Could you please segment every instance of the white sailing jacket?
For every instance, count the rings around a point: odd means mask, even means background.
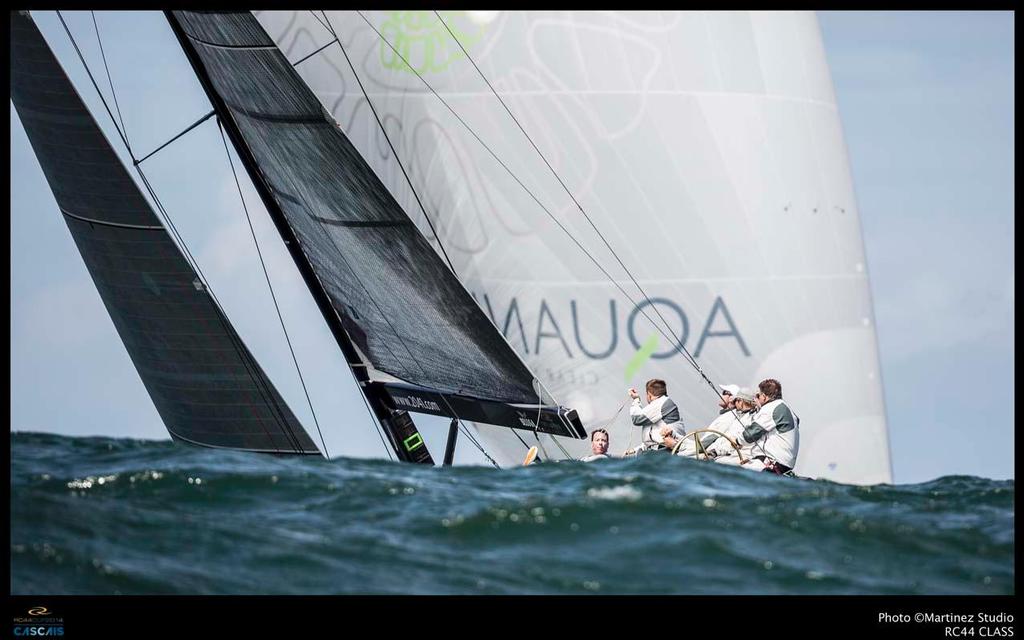
[[[642,443],[641,448],[647,449],[656,447],[663,443],[660,433],[661,429],[667,426],[672,428],[674,438],[681,439],[686,433],[677,404],[666,395],[657,398],[645,407],[641,407],[640,398],[634,398],[630,408],[630,414],[633,424],[642,427]]]
[[[765,404],[755,415],[752,422],[737,439],[739,445],[753,444],[753,452],[755,456],[764,455],[787,467],[795,467],[799,446],[799,419],[781,398]]]
[[[732,410],[720,414],[708,427],[720,431],[730,438],[737,439],[743,432],[753,422],[754,412],[742,412],[736,409],[734,417]],[[717,456],[736,456],[736,451],[726,438],[720,437],[708,447],[708,451],[713,453]],[[748,444],[745,446],[741,445],[741,449],[744,459],[752,457],[752,445]]]

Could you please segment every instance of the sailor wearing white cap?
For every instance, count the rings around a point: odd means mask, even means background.
[[[718,385],[723,391],[722,395],[723,397],[727,395],[732,396],[741,388],[737,385],[733,384],[728,384],[726,385]],[[724,405],[720,401],[719,406],[721,407]]]
[[[726,436],[715,441],[708,449],[708,453],[717,463],[740,465],[740,458],[730,440],[735,441],[752,422],[757,408],[754,392],[748,388],[739,388],[733,396],[734,413],[721,416],[729,419],[722,421],[721,430]],[[742,460],[749,460],[753,457],[752,444],[741,447]]]

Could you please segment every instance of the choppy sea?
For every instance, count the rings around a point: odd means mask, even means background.
[[[486,467],[424,468],[381,460],[293,458],[196,448],[171,442],[19,433],[11,434],[11,594],[1012,594],[1014,573],[1014,481],[952,475],[921,484],[858,486],[771,476],[664,455],[590,463],[545,464],[502,470]]]

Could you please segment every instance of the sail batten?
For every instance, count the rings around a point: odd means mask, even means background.
[[[111,319],[164,424],[173,438],[211,447],[278,453],[317,454],[321,453],[253,357],[137,187],[29,17],[11,13],[11,98],[60,210]]]
[[[251,49],[239,45],[258,45],[270,40],[251,14],[170,12],[170,20],[257,187],[349,361],[355,367],[363,358],[373,369],[439,396],[451,414],[451,398],[479,398],[490,402],[551,407],[553,400],[537,387],[535,378],[414,224],[279,50]],[[582,428],[563,432],[577,437]]]

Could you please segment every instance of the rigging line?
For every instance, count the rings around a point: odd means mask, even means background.
[[[336,41],[338,40],[335,36],[334,40],[329,42],[310,53],[293,63],[291,63],[293,67],[295,67],[316,55],[326,49]]]
[[[255,376],[250,368],[248,358],[244,357],[244,350],[239,349],[238,341],[230,327],[225,324],[226,317],[218,300],[197,265],[193,264],[194,260],[186,245],[167,214],[154,190],[140,167],[136,165],[135,167],[149,194],[157,204],[157,208],[164,218],[173,235],[183,247],[187,262],[201,280],[211,300],[218,310],[217,317],[228,336],[230,341],[239,355],[246,372],[252,380],[257,391],[271,409],[271,414],[284,424],[283,415],[274,416],[275,412],[281,413],[273,400],[267,396],[267,390],[263,388],[262,382]],[[300,450],[297,440],[293,442],[289,435],[288,431],[285,427],[282,431],[289,443],[296,451]],[[273,438],[263,421],[259,421],[260,425],[268,439],[272,444]]]
[[[243,361],[246,370],[263,399],[271,409],[271,415],[277,414],[276,419],[282,424],[282,432],[296,452],[301,452],[301,447],[288,425],[280,408],[271,395],[268,399],[266,387],[258,376],[254,376],[249,367],[249,359],[244,356],[245,352],[244,345],[240,345],[240,339],[226,323],[226,315],[216,296],[191,253],[162,204],[141,168],[136,162],[134,165],[147,190],[163,217],[166,226],[172,233],[172,242],[175,238],[189,265],[200,279],[211,299],[219,310],[218,318]],[[135,158],[125,134],[120,129],[98,85],[92,72],[60,11],[56,11],[58,16],[83,66],[121,139],[134,163]],[[273,440],[262,421],[260,423],[269,440]]]
[[[90,11],[92,18],[103,62],[106,72],[117,114],[121,124],[122,129],[127,140],[127,130],[123,120],[122,113],[120,109],[113,84],[111,74],[107,62],[102,41],[98,27],[98,23],[95,15],[95,11]]]
[[[535,438],[543,450],[543,446],[539,438],[538,432],[540,423],[540,418],[542,414],[543,399],[540,391],[539,382],[535,377],[533,381],[537,383],[538,399],[538,412],[534,426],[534,432]],[[545,458],[549,458],[545,450],[544,452]]]
[[[442,393],[440,397],[457,421],[462,425],[463,421],[449,401],[446,394]],[[468,436],[480,451],[492,464],[496,468],[500,469],[500,466],[472,436]],[[418,365],[423,371],[423,367],[417,362]],[[414,355],[412,360],[416,361]],[[426,375],[426,371],[424,370],[424,374]],[[409,355],[412,355],[411,350]],[[408,350],[407,345],[406,348]]]
[[[671,328],[660,311],[652,302],[648,295],[598,228],[561,177],[556,171],[520,122],[477,64],[461,42],[454,34],[448,25],[435,9],[434,14],[455,42],[519,129],[530,143],[550,171],[604,244],[644,298],[654,309],[662,323],[672,332]],[[690,364],[696,368],[698,372],[714,389],[714,385],[706,376],[686,349],[680,338],[676,343],[689,357]]]
[[[334,32],[332,28],[331,28],[322,20],[316,15],[315,11],[310,10],[310,14],[327,30],[331,32],[334,37],[337,38],[337,36]],[[326,19],[326,13],[322,11],[323,14]]]
[[[473,436],[467,434],[467,428],[462,430],[478,449],[492,464],[495,468],[500,469],[500,465],[492,458]],[[465,426],[461,418],[457,413],[444,394],[441,394],[440,397],[447,406],[461,426]]]
[[[447,253],[434,225],[426,211],[423,203],[417,191],[413,185],[411,178],[400,158],[391,139],[388,135],[380,117],[369,96],[345,48],[340,41],[326,12],[322,11],[324,19],[327,25],[344,56],[358,84],[377,123],[381,130],[390,149],[412,192],[414,197],[426,220],[451,271],[458,279],[458,274],[450,258]]]
[[[358,394],[362,399],[367,410],[371,418],[371,423],[375,425],[375,430],[390,461],[394,462],[394,457],[391,448],[387,443],[384,437],[379,420],[371,407],[363,390],[362,385],[355,375],[354,369],[350,366],[348,368],[358,388]]]
[[[128,151],[133,161],[135,159],[128,141],[118,124],[93,75],[80,49],[59,9],[56,13],[66,32],[76,52],[86,71],[89,78],[97,92],[104,107],[113,122],[114,127]]]
[[[574,459],[572,455],[568,452],[555,435],[548,433],[549,439],[553,441],[556,445],[566,457],[566,459],[570,460]]]
[[[375,427],[375,430],[390,461],[395,462],[394,455],[391,448],[387,443],[382,432],[379,421],[374,414],[364,394],[360,390],[359,394],[362,398],[365,406],[370,414],[371,420]]]
[[[606,277],[634,306],[654,328],[658,332],[671,343],[677,343],[678,339],[666,333],[602,265],[558,219],[549,210],[537,197],[511,170],[448,103],[433,88],[411,65],[405,58],[360,11],[356,11],[384,43],[388,45],[391,49],[417,77],[441,102],[473,137],[479,142],[502,167],[514,181],[518,183],[524,190],[552,220],[595,265]],[[703,377],[703,371],[697,370]]]
[[[298,362],[284,322],[282,314],[260,249],[234,165],[223,128],[218,118],[218,127],[229,163],[245,214],[266,281],[290,352],[317,430],[324,448],[324,455],[329,458],[327,447]]]
[[[516,437],[522,444],[529,452],[530,446],[526,444],[525,440],[519,435],[517,430],[515,429],[510,429],[512,432]]]
[[[533,432],[536,440],[545,459],[551,459],[539,437],[539,431],[538,433],[541,411],[543,405],[539,390],[538,391],[538,415],[534,424]]]
[[[539,380],[535,376],[534,381],[537,385],[538,397],[538,413],[535,425],[535,437],[540,444],[540,440],[537,431],[539,429],[540,419],[542,413],[543,399],[541,395],[541,390],[542,388]],[[549,439],[555,442],[555,443],[566,457],[568,459],[574,459],[553,434],[548,433]]]
[[[210,112],[203,116],[187,128],[145,156],[140,159],[132,161],[136,165],[140,164],[195,128],[216,114],[216,110],[211,110]]]
[[[500,470],[501,466],[495,461],[475,438],[473,438],[469,432],[469,428],[467,427],[461,429],[462,433],[467,436],[476,447],[487,459],[495,468]]]
[[[462,422],[461,418],[456,417],[460,426],[460,430],[476,447],[492,464],[496,468],[501,469],[500,465],[493,459],[470,432],[468,427]]]

